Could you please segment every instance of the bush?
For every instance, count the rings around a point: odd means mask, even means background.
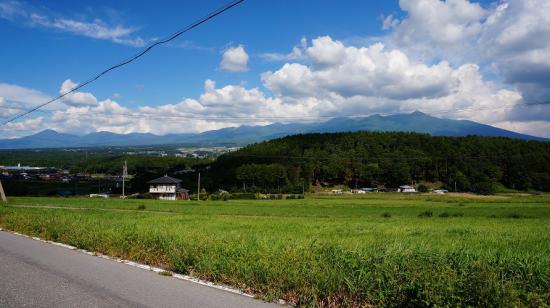
[[[431,217],[433,216],[433,212],[428,210],[426,211],[421,212],[418,216],[421,217]]]
[[[472,190],[475,193],[482,195],[492,195],[495,193],[496,189],[495,185],[493,182],[487,181],[483,181],[477,183],[473,185]]]
[[[147,207],[143,204],[140,204],[137,208],[137,210],[145,210],[146,208]]]
[[[439,217],[448,217],[451,215],[447,212],[442,212],[444,213],[439,214]]]
[[[256,194],[252,193],[232,193],[231,195],[231,199],[238,200],[252,200],[257,199],[256,196]]]
[[[464,215],[464,213],[460,212],[456,212],[458,213],[453,213],[452,216],[455,217],[463,217]]]
[[[392,215],[388,212],[384,212],[382,215],[382,217],[386,218],[390,218],[391,216]]]
[[[423,193],[429,192],[428,191],[428,187],[425,185],[424,184],[420,184],[418,187],[418,192]]]
[[[227,191],[219,189],[216,193],[211,194],[208,198],[211,200],[221,200],[226,201],[230,199],[231,195]]]

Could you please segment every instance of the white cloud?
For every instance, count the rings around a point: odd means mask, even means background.
[[[305,51],[307,47],[307,39],[303,36],[300,41],[300,45],[292,48],[291,52],[285,54],[283,53],[266,53],[260,54],[260,57],[268,61],[297,61],[305,59]]]
[[[37,90],[32,89],[12,84],[0,83],[0,116],[5,120],[18,114],[22,113],[51,99],[49,96]],[[61,106],[61,103],[53,103],[40,110],[40,112],[48,112]]]
[[[495,8],[485,23],[483,32],[479,39],[481,49],[480,53],[487,59],[491,61],[506,83],[517,85],[522,92],[527,103],[537,103],[550,101],[550,2],[546,0],[508,0]],[[549,115],[546,120],[550,120]]]
[[[11,20],[19,16],[24,16],[25,14],[24,10],[18,2],[14,1],[7,1],[5,2],[1,2],[0,5],[0,18]]]
[[[19,121],[13,122],[8,123],[5,125],[0,126],[0,135],[3,138],[12,138],[26,136],[32,133],[35,133],[44,129],[45,125],[44,118],[40,116],[40,117],[27,118]]]
[[[121,25],[111,25],[99,18],[77,20],[63,17],[55,17],[39,12],[43,9],[24,3],[16,1],[8,1],[0,3],[0,18],[4,19],[27,26],[54,30],[92,38],[102,40],[107,40],[119,44],[140,47],[146,44],[145,40],[138,36],[133,35],[138,29],[134,27],[128,27]]]
[[[464,64],[456,68],[444,61],[430,66],[412,60],[401,50],[387,50],[379,43],[366,47],[347,46],[329,37],[321,37],[313,41],[307,52],[311,65],[288,63],[275,72],[266,72],[262,77],[266,87],[279,99],[284,103],[305,106],[308,114],[335,115],[407,112],[419,110],[452,118],[470,119],[488,123],[493,123],[507,119],[510,109],[515,107],[521,100],[521,96],[518,92],[500,87],[484,79],[478,66],[474,64]]]
[[[30,16],[31,25],[54,29],[74,34],[102,40],[109,40],[116,43],[138,47],[145,45],[145,41],[140,37],[130,37],[137,30],[134,28],[130,28],[119,25],[113,26],[107,24],[103,21],[99,19],[95,19],[90,22],[73,20],[62,18],[51,19],[45,16],[33,13]]]
[[[524,122],[504,121],[505,122],[494,123],[494,126],[513,131],[520,132],[526,134],[540,136],[550,138],[550,121],[528,121]]]
[[[518,88],[521,92],[526,103],[537,103],[550,101],[550,2],[546,0],[503,0],[499,3],[483,7],[479,4],[466,0],[400,0],[400,6],[407,14],[402,20],[396,23],[393,19],[385,20],[382,27],[387,29],[389,21],[395,27],[386,40],[389,45],[404,51],[415,58],[428,62],[438,59],[445,59],[456,65],[469,62],[478,63],[494,73],[500,81]]]
[[[382,26],[383,30],[387,30],[396,28],[398,26],[400,21],[392,15],[387,15],[389,16],[384,17],[382,21]]]
[[[326,96],[329,91],[344,97],[361,96],[367,96],[391,99],[406,99],[424,97],[436,97],[446,95],[457,85],[458,81],[447,61],[430,66],[412,61],[402,52],[398,50],[386,51],[381,43],[361,48],[344,46],[342,42],[334,40],[329,37],[321,37],[313,40],[312,45],[306,52],[313,65],[309,66],[301,64],[286,64],[278,71],[265,73],[262,77],[267,87],[276,95],[293,96]]]
[[[248,70],[247,65],[248,64],[249,56],[242,45],[238,45],[240,46],[230,48],[226,50],[223,54],[222,59],[219,67],[223,70],[233,72],[243,72]]]
[[[435,0],[399,0],[400,8],[408,14],[400,22],[390,16],[383,20],[382,28],[394,30],[389,35],[388,43],[392,46],[403,50],[423,60],[428,60],[432,57],[444,54],[446,59],[459,61],[463,60],[465,51],[469,48],[468,44],[472,44],[474,39],[482,32],[482,23],[488,12],[480,4],[471,2],[467,0],[449,0],[445,1]]]
[[[98,104],[97,100],[95,96],[90,93],[85,92],[81,92],[75,91],[75,92],[68,94],[61,99],[66,104],[72,106],[93,106]],[[67,93],[79,85],[68,78],[62,84],[59,91],[60,96]]]

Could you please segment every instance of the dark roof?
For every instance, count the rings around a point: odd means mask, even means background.
[[[165,175],[165,176],[152,180],[147,183],[151,184],[177,184],[182,182],[181,180]]]
[[[189,190],[184,188],[179,188],[175,191],[179,192],[186,193],[190,192],[189,191]]]

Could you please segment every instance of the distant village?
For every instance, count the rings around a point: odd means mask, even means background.
[[[177,151],[155,150],[141,150],[127,151],[123,154],[130,155],[146,155],[151,156],[166,157],[171,156],[181,158],[196,158],[200,159],[211,158],[215,158],[221,155],[239,150],[241,147],[198,147],[200,148],[192,147],[183,147],[175,150]]]
[[[90,193],[85,193],[91,197],[99,197],[103,198],[118,197],[124,194],[123,190],[121,191],[123,185],[123,180],[126,180],[126,188],[130,187],[128,182],[132,177],[132,175],[124,177],[120,175],[80,173],[72,174],[67,170],[51,167],[29,166],[19,164],[14,166],[0,166],[0,179],[5,180],[18,180],[49,183],[51,184],[60,183],[98,183],[97,190]],[[191,195],[191,191],[181,186],[181,180],[175,177],[166,175],[159,178],[151,179],[147,183],[150,189],[144,194],[149,194],[151,198],[163,200],[185,200],[189,199]],[[358,188],[352,189],[346,188],[322,190],[318,193],[325,194],[341,195],[348,194],[363,194],[383,192],[417,193],[419,186],[403,185],[397,188]],[[204,149],[190,149],[186,151],[182,149],[181,155],[191,155],[186,157],[199,157],[206,154],[200,154],[205,152]],[[78,195],[77,189],[67,189],[65,184],[65,188],[55,189],[57,195],[63,196]],[[442,189],[431,189],[423,190],[419,192],[428,192],[438,194],[444,194],[449,191]],[[162,151],[148,151],[147,155],[155,155],[164,154]],[[175,175],[184,173],[195,172],[192,169],[178,171]],[[220,148],[218,154],[222,151],[231,151],[232,149],[224,148]],[[269,198],[269,195],[262,195],[261,199]],[[145,154],[140,152],[141,155]]]

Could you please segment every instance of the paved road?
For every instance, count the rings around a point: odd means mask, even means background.
[[[0,307],[204,307],[281,307],[277,305],[265,303],[254,299],[217,289],[169,277],[113,261],[84,254],[80,252],[19,236],[0,230]]]

